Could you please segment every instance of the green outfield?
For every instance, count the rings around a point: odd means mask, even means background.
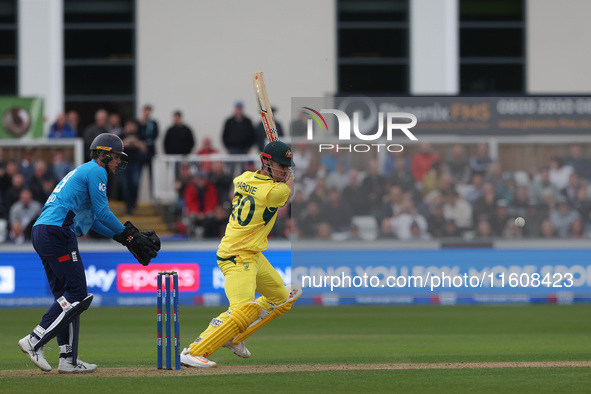
[[[253,355],[248,361],[238,358],[223,348],[210,357],[220,365],[212,374],[202,370],[160,371],[156,370],[155,308],[93,308],[82,315],[80,352],[83,360],[99,364],[99,371],[85,376],[64,376],[57,373],[57,344],[53,340],[46,354],[55,371],[46,374],[38,370],[18,348],[17,341],[36,325],[43,311],[38,309],[0,309],[0,391],[8,393],[121,392],[168,392],[185,389],[197,392],[285,392],[297,390],[305,392],[533,392],[591,392],[591,305],[473,306],[401,306],[309,307],[296,305],[290,312],[261,330],[246,342]],[[181,311],[181,342],[185,347],[222,308],[183,307]]]

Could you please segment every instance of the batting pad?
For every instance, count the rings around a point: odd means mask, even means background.
[[[245,340],[255,332],[266,325],[272,320],[282,315],[291,309],[294,302],[301,296],[302,292],[301,287],[290,285],[286,286],[289,296],[286,302],[276,307],[273,311],[269,313],[261,319],[256,322],[253,318],[253,323],[245,330],[236,336],[232,341],[233,344],[239,344]]]
[[[198,342],[191,344],[189,351],[190,355],[197,356],[208,357],[234,337],[248,328],[251,323],[258,317],[263,308],[256,302],[252,302],[241,306],[232,312],[226,320],[205,337]]]

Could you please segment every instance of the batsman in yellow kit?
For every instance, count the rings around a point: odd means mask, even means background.
[[[233,180],[235,190],[232,211],[226,231],[217,251],[217,263],[225,278],[225,292],[230,304],[229,309],[212,320],[208,326],[192,344],[181,352],[181,364],[191,367],[215,367],[216,363],[207,359],[212,354],[221,347],[227,347],[240,357],[247,358],[251,355],[245,345],[244,340],[275,318],[284,314],[301,295],[301,289],[296,286],[284,286],[283,280],[262,253],[267,247],[267,237],[276,220],[278,209],[288,203],[293,193],[293,178],[291,168],[294,166],[290,147],[283,142],[273,141],[266,145],[261,155],[262,168],[255,172],[247,171]],[[255,291],[263,295],[255,300]]]

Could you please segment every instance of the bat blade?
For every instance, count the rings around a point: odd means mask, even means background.
[[[253,84],[256,102],[260,112],[263,125],[267,136],[270,141],[274,141],[278,140],[278,135],[276,125],[273,116],[267,93],[262,72],[253,73]]]

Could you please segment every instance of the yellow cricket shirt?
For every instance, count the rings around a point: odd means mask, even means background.
[[[290,193],[289,187],[283,183],[274,181],[271,177],[263,175],[259,171],[253,172],[247,171],[233,180],[235,193],[232,204],[232,212],[223,238],[218,249],[217,255],[222,258],[228,258],[238,255],[242,252],[257,253],[267,248],[267,237],[276,220],[278,208],[283,206],[288,202]]]

